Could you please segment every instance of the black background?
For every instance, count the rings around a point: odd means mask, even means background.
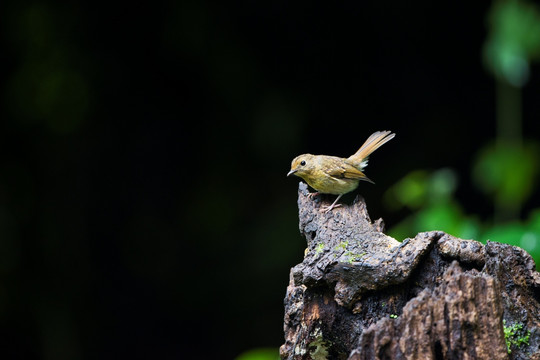
[[[283,301],[290,267],[302,260],[305,241],[298,234],[296,200],[297,179],[286,178],[292,158],[304,152],[348,157],[375,130],[393,130],[398,136],[371,157],[367,174],[377,185],[363,184],[346,202],[359,193],[366,198],[372,218],[383,217],[390,227],[406,214],[388,212],[380,202],[384,190],[414,169],[454,168],[459,175],[458,199],[467,211],[486,217],[492,212],[490,203],[471,185],[470,170],[475,153],[495,136],[495,82],[481,61],[489,2],[460,3],[355,1],[316,4],[311,1],[283,1],[261,2],[160,1],[149,3],[96,3],[8,2],[1,4],[2,40],[0,154],[0,354],[12,359],[155,359],[230,359],[253,347],[278,347],[282,342]],[[523,93],[524,135],[538,139],[540,73],[535,66]],[[524,210],[538,204],[531,198]]]

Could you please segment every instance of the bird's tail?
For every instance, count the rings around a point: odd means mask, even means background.
[[[391,131],[377,131],[371,135],[359,149],[356,153],[348,158],[351,162],[361,170],[367,165],[367,157],[373,152],[381,146],[395,137],[395,133],[391,133]]]

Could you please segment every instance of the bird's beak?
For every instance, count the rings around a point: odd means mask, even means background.
[[[293,174],[297,171],[296,169],[292,169],[288,172],[287,177]]]

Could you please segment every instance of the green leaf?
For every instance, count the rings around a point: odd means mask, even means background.
[[[409,173],[398,182],[388,189],[384,196],[384,201],[389,208],[398,209],[404,206],[415,210],[425,204],[426,198],[426,194],[428,175],[427,171],[417,170]]]
[[[406,207],[412,209],[417,209],[427,205],[427,203],[435,203],[445,201],[450,198],[455,190],[457,183],[457,177],[454,171],[447,168],[443,168],[432,173],[422,170],[413,171],[409,173],[402,179],[388,190],[385,194],[384,200],[387,206],[391,209],[398,209],[402,207]]]
[[[497,242],[504,243],[516,246],[520,246],[522,237],[527,231],[524,225],[518,222],[509,223],[495,226],[487,230],[482,236],[482,241],[489,240]]]
[[[523,86],[529,78],[529,62],[540,55],[540,14],[536,6],[526,1],[496,1],[488,14],[488,37],[484,45],[484,61],[487,67],[499,78],[517,87]]]
[[[537,172],[538,155],[537,154],[536,146],[531,145],[522,148],[517,146],[505,145],[491,145],[482,149],[473,166],[473,179],[478,187],[487,194],[496,198],[505,206],[514,207],[519,207],[531,193]]]

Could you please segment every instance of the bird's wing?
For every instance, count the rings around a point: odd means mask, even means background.
[[[353,166],[343,161],[336,160],[329,166],[327,168],[325,172],[329,175],[336,178],[356,179],[361,180],[366,180],[367,178],[362,172]]]

